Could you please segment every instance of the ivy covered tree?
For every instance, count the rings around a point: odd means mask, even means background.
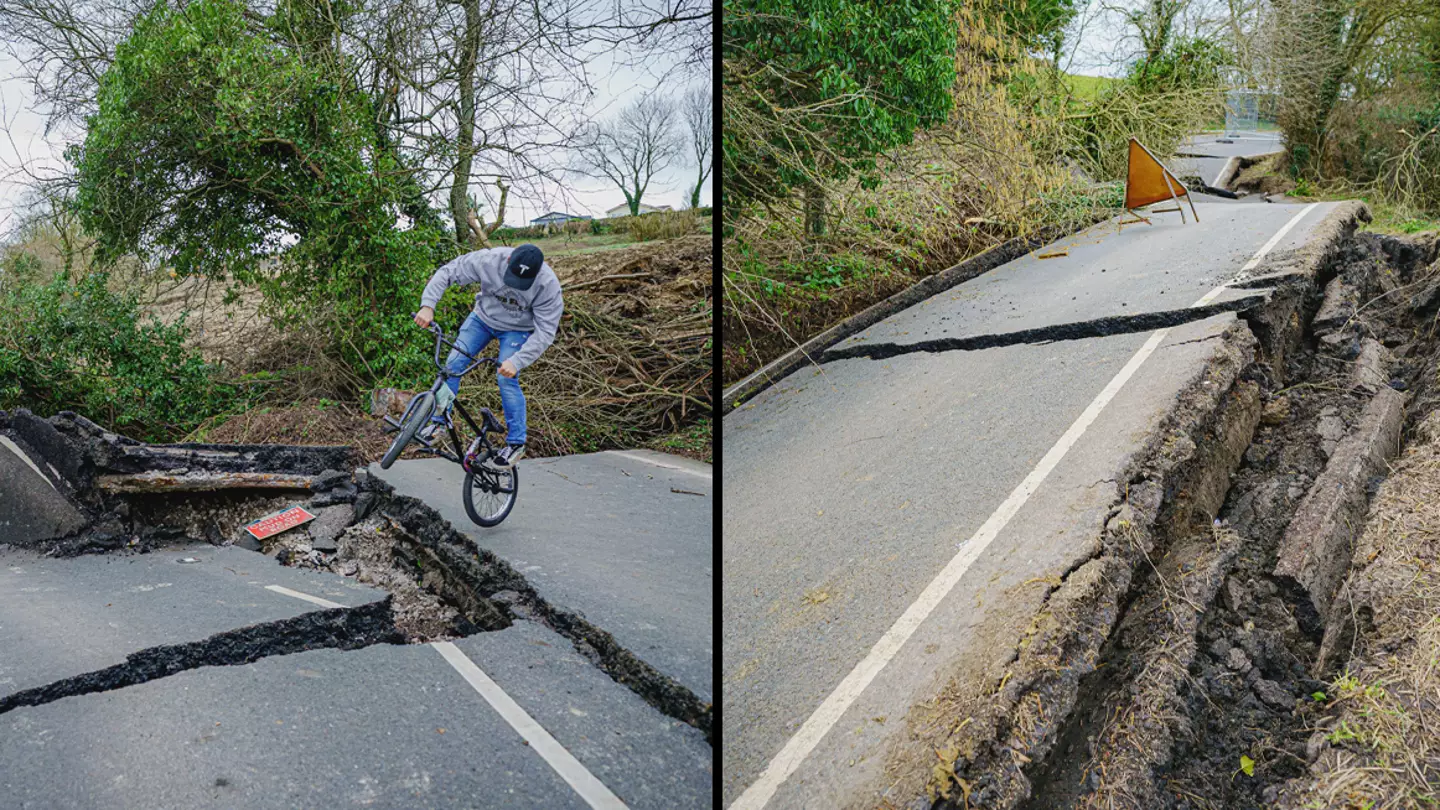
[[[723,50],[724,126],[722,142],[726,206],[782,198],[798,188],[805,189],[807,230],[815,234],[824,228],[824,202],[818,180],[862,174],[868,182],[879,182],[873,173],[877,153],[910,142],[916,131],[943,121],[951,109],[950,89],[955,79],[956,16],[961,0],[726,0]]]
[[[177,273],[259,284],[275,316],[285,320],[323,320],[352,365],[383,376],[412,354],[407,315],[425,275],[455,248],[431,215],[403,231],[396,222],[420,198],[412,176],[387,150],[377,147],[371,103],[348,79],[344,61],[302,3],[281,3],[276,17],[262,18],[235,0],[195,0],[179,10],[163,4],[141,18],[101,80],[97,112],[89,118],[87,139],[68,153],[78,172],[77,204],[85,229],[96,237],[101,262],[129,254],[169,266]],[[344,5],[333,5],[328,13],[343,13]]]
[[[1000,6],[1007,28],[1024,43],[1025,47],[1033,53],[1046,55],[1057,66],[1063,49],[1065,28],[1076,15],[1074,0],[1003,0]]]

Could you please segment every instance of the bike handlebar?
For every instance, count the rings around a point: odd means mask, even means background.
[[[446,338],[444,330],[437,321],[432,320],[430,326],[426,328],[436,335],[436,341],[434,361],[437,369],[447,373],[444,361],[442,359],[442,347],[447,346],[473,361],[468,367],[454,376],[464,376],[480,366],[487,363],[499,365],[498,359],[489,357],[476,357],[460,348],[453,342]]]

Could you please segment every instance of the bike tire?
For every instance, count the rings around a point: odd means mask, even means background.
[[[402,453],[422,425],[431,418],[435,405],[435,398],[432,392],[426,391],[413,398],[407,409],[398,433],[380,463],[381,469],[389,469]]]
[[[467,472],[463,486],[463,501],[467,514],[473,522],[480,526],[489,528],[499,525],[511,512],[518,497],[518,469],[513,465],[503,471],[493,470],[482,470],[477,476],[477,472]],[[487,475],[492,475],[509,478],[509,492],[503,508],[498,513],[483,517],[478,514],[474,501],[473,492],[477,485],[477,477],[483,481]]]

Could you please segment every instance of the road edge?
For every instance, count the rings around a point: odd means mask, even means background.
[[[1276,297],[1268,313],[1231,326],[1214,361],[1190,384],[1122,474],[1127,495],[1113,505],[1095,555],[1065,574],[1037,611],[1034,623],[981,709],[968,717],[947,718],[936,725],[964,728],[947,742],[956,755],[951,768],[934,768],[927,780],[932,795],[964,800],[990,808],[1013,808],[1030,796],[1030,773],[1048,755],[1078,696],[1080,677],[1094,670],[1100,651],[1122,616],[1129,597],[1131,574],[1146,558],[1137,550],[1157,545],[1156,532],[1180,512],[1199,514],[1198,493],[1215,496],[1213,478],[1228,480],[1228,459],[1207,450],[1206,436],[1224,435],[1232,422],[1245,421],[1244,372],[1259,359],[1274,362],[1299,335],[1299,322],[1290,316],[1301,303],[1297,296]],[[1366,205],[1348,200],[1332,209],[1299,248],[1266,259],[1256,273],[1298,269],[1313,279],[1335,260],[1341,246],[1370,215]],[[1174,492],[1197,492],[1194,498],[1176,498]]]
[[[840,322],[757,370],[722,392],[722,416],[808,363],[818,362],[818,355],[849,337],[900,311],[951,288],[1004,265],[1067,234],[1058,228],[1029,237],[1018,237],[988,249],[947,269],[928,277]]]

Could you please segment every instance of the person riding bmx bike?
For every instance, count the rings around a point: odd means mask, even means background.
[[[526,423],[526,401],[518,380],[519,372],[537,360],[554,340],[563,312],[562,289],[553,269],[544,262],[543,252],[532,243],[514,247],[487,248],[465,254],[438,268],[423,290],[420,309],[413,318],[418,327],[428,328],[434,320],[434,308],[449,286],[479,283],[473,309],[460,328],[454,346],[474,357],[493,339],[499,341],[497,383],[507,426],[506,446],[492,457],[494,466],[510,467],[524,455],[527,438]],[[418,435],[428,442],[434,439],[438,430],[449,422],[449,409],[436,413]],[[458,351],[451,351],[446,362],[448,370],[458,373],[471,361]],[[452,392],[458,394],[460,381],[457,376],[446,381]]]

